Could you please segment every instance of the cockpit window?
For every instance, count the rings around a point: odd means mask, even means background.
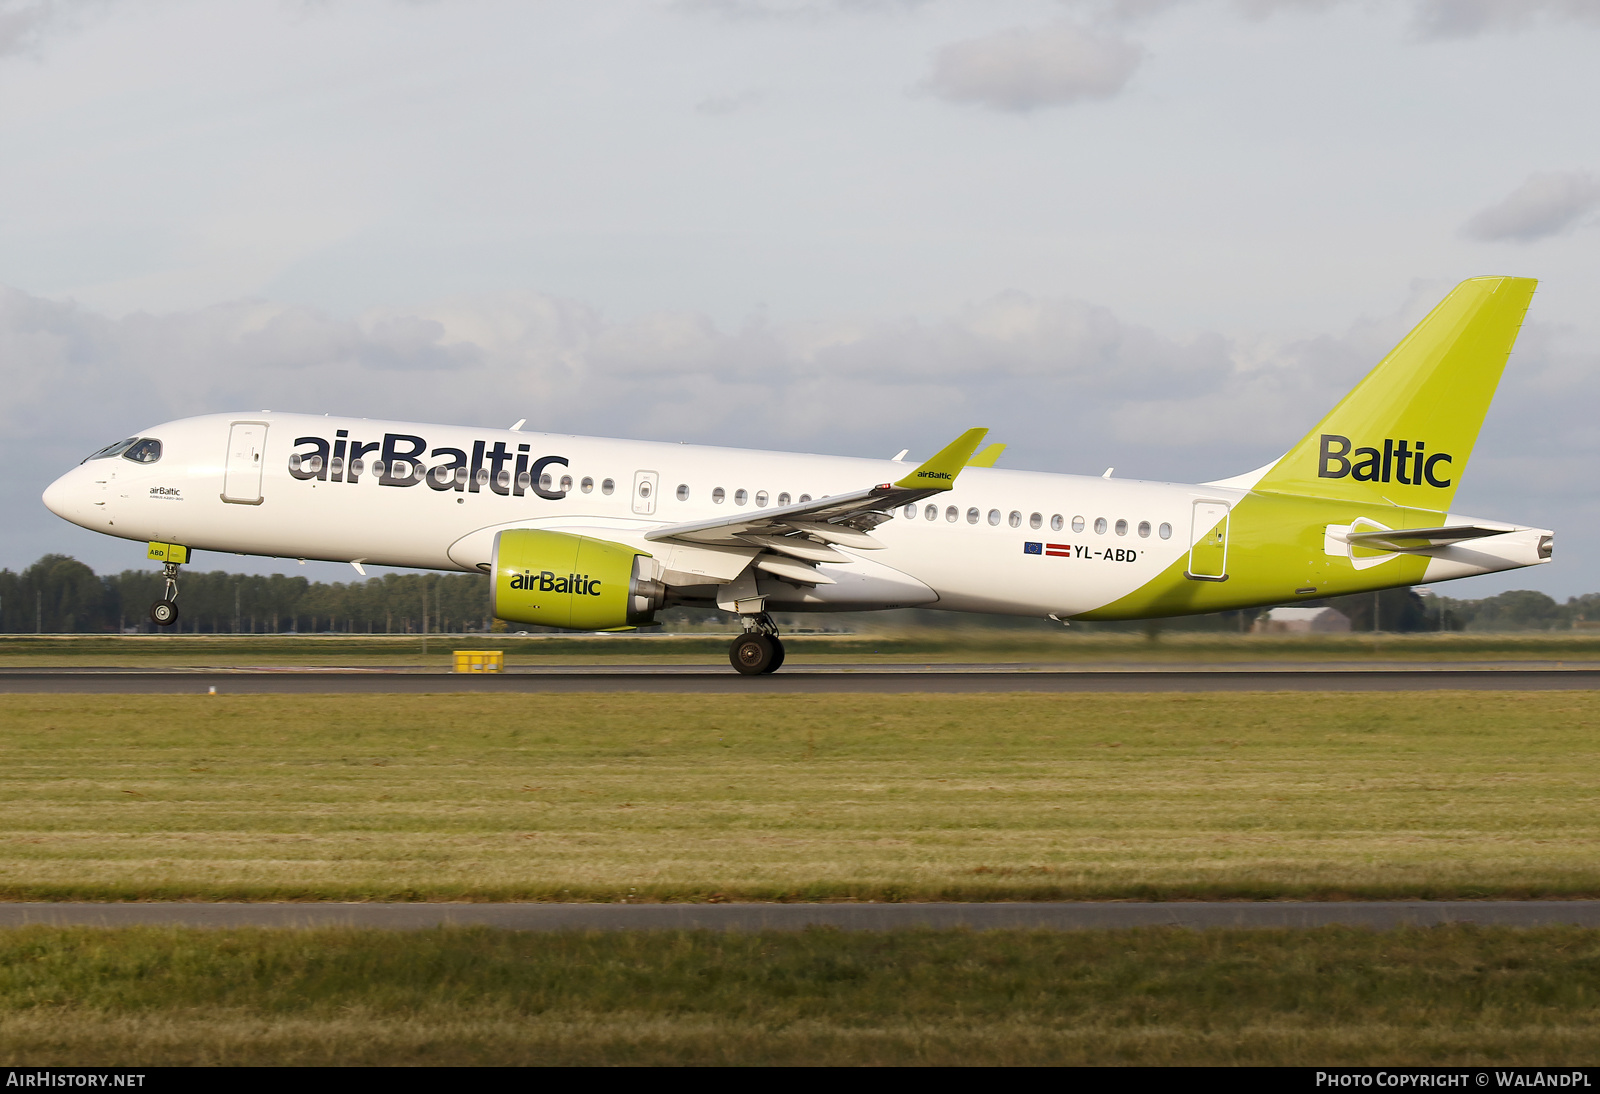
[[[129,438],[107,446],[85,458],[84,462],[99,459],[113,458],[121,454],[138,442],[138,438]]]
[[[121,454],[124,458],[137,463],[148,464],[156,462],[162,457],[162,445],[159,440],[152,438],[144,438],[139,440]]]

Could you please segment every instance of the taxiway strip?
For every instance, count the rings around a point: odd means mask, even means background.
[[[815,926],[859,931],[927,928],[1088,930],[1144,927],[1290,929],[1336,926],[1381,929],[1458,923],[1522,928],[1563,925],[1600,928],[1600,900],[1572,901],[1206,902],[807,904],[511,904],[373,903],[351,904],[271,903],[0,903],[0,929],[38,925],[116,928],[139,926],[215,928],[355,928],[403,930],[472,926],[524,931],[639,930],[797,930]]]
[[[213,687],[217,694],[467,694],[613,693],[782,695],[786,694],[1163,692],[1505,690],[1589,690],[1600,687],[1600,669],[1457,669],[1445,667],[1372,670],[1027,670],[964,667],[947,671],[931,666],[914,671],[787,668],[770,676],[744,677],[728,669],[620,669],[474,675],[443,673],[351,671],[0,671],[0,693],[59,694],[207,694]]]

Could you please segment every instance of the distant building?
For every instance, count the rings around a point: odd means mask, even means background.
[[[1344,633],[1352,630],[1349,618],[1335,609],[1329,607],[1311,608],[1280,607],[1272,609],[1264,616],[1257,619],[1252,626],[1252,633],[1279,634],[1310,633]]]

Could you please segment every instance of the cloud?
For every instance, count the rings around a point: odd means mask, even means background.
[[[615,322],[581,301],[521,292],[341,318],[310,308],[260,300],[116,319],[73,304],[0,288],[0,434],[6,437],[7,476],[0,480],[0,565],[21,566],[49,550],[75,550],[98,569],[126,564],[125,548],[68,530],[37,501],[46,484],[90,451],[168,420],[200,413],[269,409],[494,427],[525,416],[530,430],[886,457],[904,446],[925,456],[965,427],[986,425],[1009,447],[1004,466],[1096,474],[1110,464],[1124,477],[1197,482],[1244,472],[1277,456],[1304,433],[1437,301],[1448,286],[1420,285],[1402,309],[1336,332],[1286,341],[1205,333],[1180,340],[1085,301],[1006,292],[934,318],[846,317],[783,324],[755,318],[729,330],[696,311],[668,311]],[[1588,418],[1600,383],[1591,350],[1573,350],[1536,322],[1527,329],[1468,484],[1467,511],[1564,526],[1581,481],[1517,477],[1530,429],[1562,466],[1582,469],[1600,455],[1600,433]]]
[[[1529,242],[1562,232],[1578,222],[1580,218],[1600,204],[1600,179],[1590,172],[1562,172],[1535,173],[1500,202],[1479,212],[1462,226],[1462,233],[1472,238],[1488,241],[1507,240]]]
[[[615,322],[583,302],[531,293],[462,299],[435,306],[340,318],[306,307],[251,300],[181,312],[112,318],[69,303],[0,289],[0,382],[7,390],[0,426],[13,445],[12,471],[0,484],[0,505],[45,536],[51,519],[36,504],[38,492],[64,468],[105,443],[173,418],[218,411],[268,409],[488,426],[526,416],[530,430],[882,456],[904,447],[926,454],[963,428],[981,423],[1010,445],[1007,466],[1096,473],[1114,463],[1124,475],[1193,481],[1242,472],[1281,453],[1404,334],[1411,312],[1338,335],[1282,344],[1241,341],[1213,333],[1175,339],[1085,301],[1007,291],[935,318],[846,317],[777,324],[758,317],[730,329],[695,311],[666,311]],[[0,551],[23,563],[49,545],[12,550],[0,529]]]
[[[75,28],[81,16],[107,9],[113,0],[0,0],[0,57],[34,51],[51,32]]]
[[[1120,93],[1144,57],[1143,48],[1118,36],[1095,33],[1068,22],[1037,29],[1017,28],[948,45],[939,51],[923,88],[948,101],[978,105],[997,110],[1020,113],[1087,100],[1108,98]]]
[[[1600,3],[1595,0],[1407,0],[1401,7],[1409,9],[1412,35],[1420,41],[1470,37],[1489,32],[1522,30],[1546,22],[1600,23]],[[1107,22],[1136,22],[1180,6],[1199,4],[1203,0],[1067,0],[1069,5]],[[1320,12],[1359,3],[1372,9],[1371,0],[1233,0],[1233,7],[1247,18],[1261,20],[1285,13]]]
[[[723,94],[708,96],[695,105],[696,112],[704,115],[716,117],[729,115],[754,106],[761,102],[765,96],[763,92],[756,90],[748,90],[737,94]]]
[[[1418,36],[1424,39],[1442,39],[1468,37],[1495,30],[1520,30],[1542,21],[1567,21],[1600,24],[1600,4],[1593,0],[1413,0],[1413,25]]]

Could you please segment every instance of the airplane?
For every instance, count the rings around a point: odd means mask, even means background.
[[[986,429],[969,429],[923,462],[812,455],[524,432],[521,421],[505,430],[271,412],[204,415],[163,423],[97,451],[49,486],[42,497],[49,510],[82,527],[147,544],[147,557],[163,564],[166,592],[149,612],[153,623],[170,627],[178,618],[178,577],[196,550],[374,565],[486,573],[491,578],[493,614],[510,622],[593,631],[636,629],[670,606],[736,613],[743,627],[729,649],[733,668],[750,676],[777,670],[785,655],[772,612],[857,611],[917,607],[1070,620],[1129,620],[1241,609],[1448,580],[1550,562],[1552,531],[1458,514],[1449,509],[1536,286],[1534,278],[1477,277],[1459,284],[1300,441],[1273,463],[1237,477],[1189,485],[995,468],[1003,444],[984,445]]]

